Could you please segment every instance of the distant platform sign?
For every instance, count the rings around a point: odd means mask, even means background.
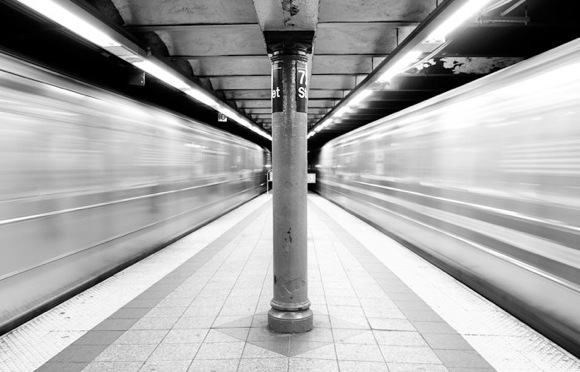
[[[316,174],[314,173],[308,173],[307,176],[308,184],[315,183],[316,183]]]
[[[217,117],[218,122],[227,122],[227,118],[226,115],[220,112],[218,114],[218,119]]]

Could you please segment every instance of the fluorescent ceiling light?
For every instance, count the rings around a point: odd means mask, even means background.
[[[189,89],[185,91],[185,93],[194,99],[215,109],[218,110],[223,113],[223,111],[219,109],[219,105],[217,101],[211,96],[200,90],[198,90],[194,88],[189,88]]]
[[[116,46],[120,46],[121,44],[94,25],[63,7],[63,6],[52,0],[17,0],[21,3],[57,23],[72,31],[90,42],[103,48]]]
[[[440,25],[436,30],[431,33],[425,41],[427,43],[441,43],[445,42],[446,36],[471,17],[487,4],[491,0],[470,0]]]
[[[351,106],[355,106],[359,104],[362,101],[373,93],[373,91],[371,90],[363,90],[363,91],[359,93],[350,101],[348,105]]]
[[[382,82],[386,82],[391,80],[394,76],[404,71],[414,62],[421,56],[422,52],[420,51],[410,51],[397,62],[381,75],[378,81]]]
[[[141,61],[136,61],[132,63],[135,66],[158,79],[175,88],[179,90],[184,91],[190,89],[190,86],[182,79],[176,75],[166,68],[155,63],[149,60],[143,60]]]
[[[348,106],[344,106],[336,112],[333,116],[334,117],[340,117],[348,112],[350,108]]]

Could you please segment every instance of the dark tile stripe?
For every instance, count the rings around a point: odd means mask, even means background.
[[[450,326],[400,279],[374,256],[368,249],[324,211],[313,203],[309,203],[308,208],[317,214],[320,219],[324,222],[371,276],[423,337],[447,368],[475,368],[493,371],[493,367],[471,347],[469,343]],[[438,334],[433,338],[431,334]]]

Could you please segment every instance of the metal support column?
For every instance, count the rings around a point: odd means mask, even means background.
[[[272,151],[272,169],[276,179],[273,191],[274,244],[273,249],[274,294],[271,304],[272,308],[268,314],[268,326],[272,331],[284,333],[300,333],[310,331],[313,327],[313,316],[307,290],[307,153],[306,149],[307,119],[307,53],[308,47],[299,43],[286,42],[272,47],[272,132],[273,136]]]

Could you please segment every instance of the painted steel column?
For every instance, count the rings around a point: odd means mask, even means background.
[[[308,297],[307,282],[307,144],[306,136],[307,132],[307,47],[297,43],[282,43],[273,48],[272,60],[272,169],[274,177],[273,196],[274,239],[273,244],[273,275],[274,294],[271,303],[272,308],[268,314],[268,326],[272,331],[284,333],[298,333],[310,331],[313,327],[313,315]]]

